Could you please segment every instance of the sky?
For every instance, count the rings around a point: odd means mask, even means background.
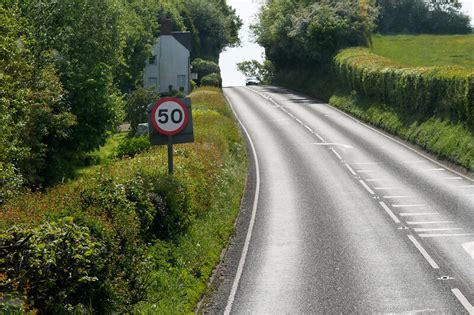
[[[240,32],[240,36],[242,43],[241,47],[231,48],[224,51],[220,56],[220,64],[223,81],[223,86],[240,86],[245,84],[245,77],[236,69],[236,64],[240,62],[254,59],[262,61],[264,52],[263,48],[253,42],[252,37],[250,33],[249,26],[253,21],[258,10],[261,0],[227,0],[229,5],[236,9],[237,13],[245,23]],[[474,24],[474,0],[460,0],[463,12],[470,15],[473,26]]]

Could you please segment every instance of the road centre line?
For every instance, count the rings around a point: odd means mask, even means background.
[[[379,202],[379,203],[386,212],[393,220],[396,224],[401,223],[401,222],[398,218],[384,202]]]
[[[433,269],[439,269],[439,267],[438,265],[427,252],[423,247],[416,239],[413,235],[408,235],[408,237],[410,240],[415,246],[419,251],[425,259],[426,259]]]
[[[433,215],[437,215],[437,213],[433,212],[425,212],[421,213],[400,213],[400,216],[422,216]]]
[[[470,314],[468,315],[473,315],[474,313],[474,306],[470,304],[470,303],[467,299],[458,288],[457,288],[450,289],[456,297],[463,306],[467,311]]]
[[[374,191],[362,180],[359,180],[359,181],[363,186],[371,195],[375,195]]]
[[[325,142],[321,143],[310,143],[314,145],[327,146],[340,146],[346,148],[353,148],[352,146],[344,144],[336,143],[332,143]]]
[[[447,227],[449,228],[414,228],[413,230],[416,232],[423,232],[440,231],[446,231],[457,230],[461,230],[464,228],[451,228]]]
[[[394,181],[390,179],[366,179],[367,182],[372,182],[387,181]]]
[[[255,164],[256,182],[255,184],[256,186],[254,194],[254,199],[251,216],[247,233],[238,266],[236,274],[233,281],[231,291],[229,295],[225,309],[224,314],[228,315],[230,314],[235,297],[239,284],[243,271],[244,266],[248,252],[249,246],[253,231],[255,223],[256,213],[258,204],[260,187],[260,172],[258,158],[254,143],[248,131],[245,127],[235,111],[233,106],[229,99],[225,97],[234,114],[234,115],[244,131],[249,141],[252,151],[254,158]]]
[[[428,161],[414,161],[412,162],[420,163],[429,161],[439,166],[444,167],[453,173],[462,177],[471,182],[474,182],[474,179],[468,177],[455,170],[444,165],[425,154],[413,148],[399,140],[396,139],[392,136],[390,136],[379,130],[357,119],[345,112],[335,107],[328,104],[324,104],[327,106],[343,115],[352,120],[358,124],[362,125],[376,133],[398,144],[420,156]]]
[[[402,195],[396,196],[386,195],[388,196],[383,196],[383,198],[388,199],[402,199],[409,198],[413,198],[416,196]]]
[[[462,233],[458,234],[418,234],[419,236],[423,238],[438,237],[453,237],[466,236],[470,236],[474,235],[474,233]]]
[[[410,225],[421,225],[438,224],[442,224],[455,223],[452,221],[407,221],[406,223]]]
[[[426,171],[434,171],[432,172],[439,171],[446,171],[446,169],[442,168],[424,168],[426,169],[421,169],[419,170]]]
[[[335,149],[331,148],[331,150],[342,162],[343,158],[342,157]]]
[[[344,164],[354,176],[357,176],[357,174],[351,167],[351,166],[346,163],[344,163]]]

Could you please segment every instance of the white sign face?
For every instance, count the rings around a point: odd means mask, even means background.
[[[184,130],[187,125],[189,119],[188,112],[187,108],[181,100],[177,98],[161,98],[157,103],[152,110],[152,122],[156,131],[161,134],[170,136],[175,135],[179,133]]]

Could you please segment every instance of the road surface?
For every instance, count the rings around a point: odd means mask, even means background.
[[[439,313],[474,314],[474,182],[471,174],[464,174],[445,166],[399,141],[319,101],[276,87],[236,87],[223,90],[246,133],[253,167],[249,187],[253,192],[243,210],[247,217],[239,244],[233,244],[233,253],[225,264],[228,271],[221,272],[215,291],[204,308],[204,312],[242,314],[293,313]]]

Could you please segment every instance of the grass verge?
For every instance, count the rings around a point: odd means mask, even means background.
[[[26,192],[2,205],[0,213],[0,253],[4,254],[0,260],[0,310],[9,312],[78,313],[90,312],[147,313],[191,313],[207,287],[207,282],[233,229],[233,224],[238,212],[247,171],[245,147],[234,119],[219,89],[203,88],[192,93],[195,143],[175,146],[175,175],[171,178],[167,176],[167,153],[165,147],[155,147],[132,158],[126,158],[92,168],[76,180],[51,188],[44,192]]]
[[[431,117],[422,121],[413,121],[412,117],[394,110],[383,104],[359,98],[353,94],[346,94],[338,92],[331,97],[329,103],[334,106],[360,119],[387,131],[422,147],[426,150],[454,163],[461,165],[470,171],[474,171],[474,135],[463,123],[454,123],[448,120],[444,120],[435,117]]]

